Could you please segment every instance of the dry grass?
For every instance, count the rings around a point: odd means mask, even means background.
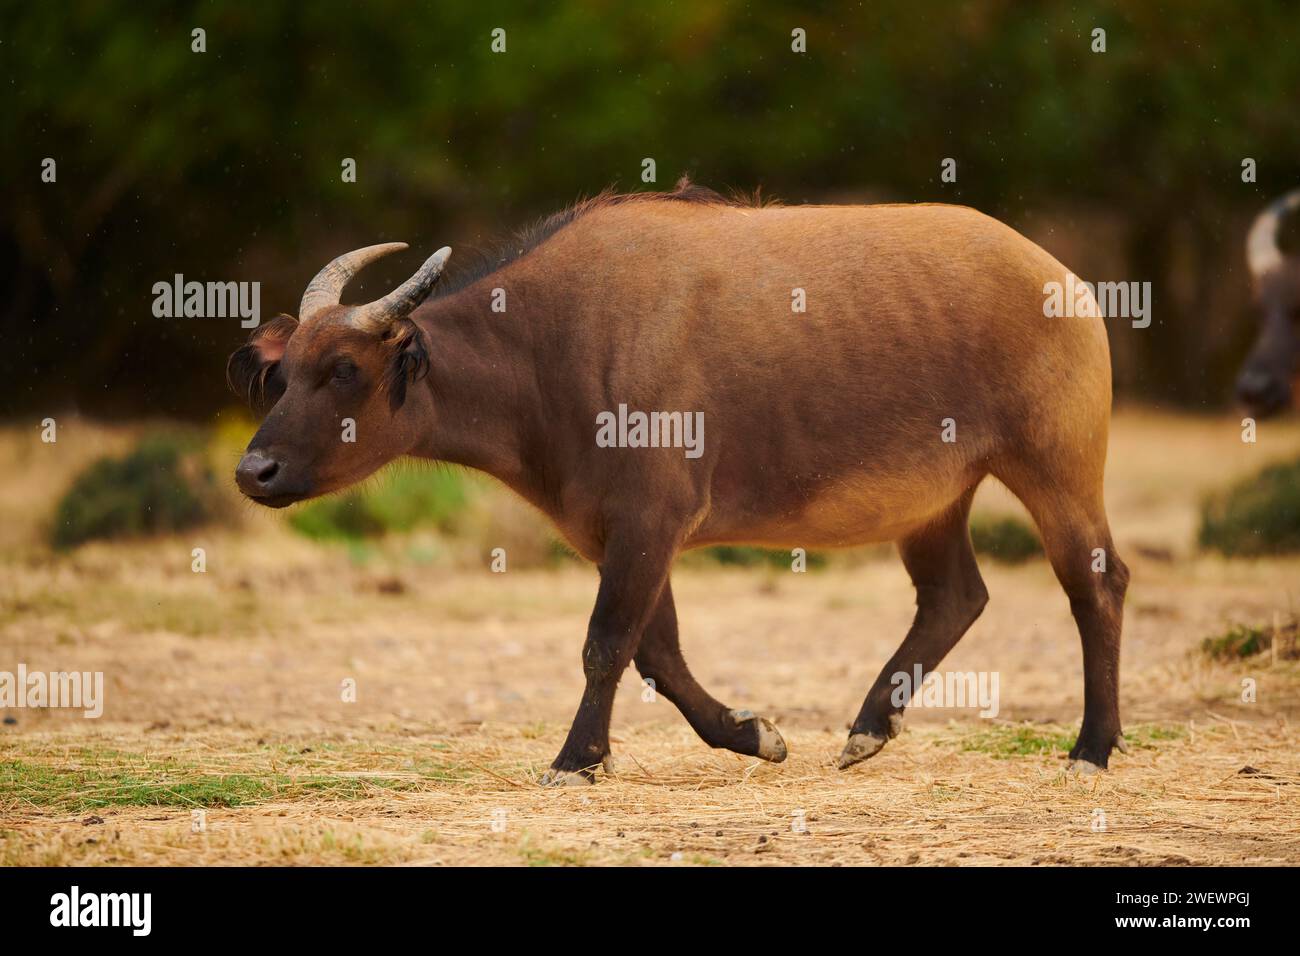
[[[561,739],[560,727],[532,737],[513,725],[490,724],[408,733],[372,729],[344,738],[293,737],[256,747],[248,733],[224,729],[142,738],[135,732],[51,736],[25,752],[23,759],[81,774],[105,761],[84,756],[86,746],[113,754],[147,752],[158,785],[180,794],[183,785],[234,775],[274,780],[280,789],[249,805],[223,806],[217,789],[193,804],[179,797],[160,806],[49,807],[50,793],[15,793],[7,800],[0,864],[140,864],[367,863],[434,864],[922,864],[1292,864],[1300,857],[1300,764],[1293,735],[1283,724],[1244,725],[1208,715],[1183,727],[1184,733],[1117,759],[1116,773],[1081,780],[1066,775],[1061,757],[1001,757],[962,749],[968,728],[928,729],[905,735],[866,768],[844,774],[831,769],[828,758],[842,743],[840,734],[805,729],[789,734],[794,755],[780,768],[702,750],[687,729],[659,724],[638,726],[620,734],[621,766],[596,788],[542,791],[531,783]],[[289,765],[285,755],[311,747],[309,764]],[[194,831],[192,809],[206,809],[205,830]],[[76,792],[81,799],[105,798],[102,786]]]
[[[240,530],[51,555],[14,533],[5,539],[0,574],[0,668],[103,670],[106,682],[106,715],[96,722],[65,711],[11,710],[17,724],[0,726],[0,864],[80,863],[707,864],[819,863],[824,864],[1255,864],[1300,862],[1300,758],[1293,724],[1300,711],[1300,663],[1283,659],[1211,660],[1198,651],[1202,640],[1237,624],[1264,625],[1299,608],[1300,560],[1238,562],[1195,556],[1190,547],[1193,508],[1206,489],[1300,448],[1300,429],[1288,425],[1266,432],[1269,447],[1240,446],[1233,420],[1178,420],[1145,413],[1117,417],[1109,494],[1118,540],[1134,568],[1123,659],[1123,711],[1133,749],[1100,778],[1067,778],[1064,757],[1083,705],[1078,641],[1063,597],[1042,561],[1013,568],[985,564],[992,604],[945,665],[1000,673],[1001,713],[991,722],[969,710],[911,711],[906,732],[875,759],[844,773],[830,768],[865,690],[908,626],[911,590],[896,560],[866,557],[808,574],[691,568],[674,577],[686,653],[701,681],[723,700],[776,718],[790,743],[791,759],[776,767],[705,748],[666,701],[643,702],[634,676],[627,677],[614,714],[616,773],[591,789],[542,791],[533,782],[558,750],[581,687],[578,649],[595,584],[589,569],[494,574],[423,567],[381,556],[368,565],[289,535],[269,516],[251,515]],[[26,476],[0,475],[0,502],[33,529],[63,470],[29,460]],[[190,573],[190,548],[207,548],[208,573]],[[1241,702],[1242,678],[1257,682],[1257,702]],[[341,701],[340,682],[356,680],[357,702]],[[205,811],[206,829],[192,832],[192,811]],[[1001,509],[1003,492],[991,488],[982,499]]]

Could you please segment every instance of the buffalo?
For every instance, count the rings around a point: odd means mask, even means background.
[[[1278,233],[1286,218],[1300,206],[1300,190],[1295,190],[1272,203],[1257,216],[1249,232],[1246,245],[1247,262],[1252,278],[1259,327],[1254,344],[1237,377],[1236,395],[1249,412],[1261,418],[1275,414],[1291,406],[1294,391],[1293,382],[1300,358],[1300,263],[1283,253],[1278,244]]]
[[[988,597],[972,549],[967,522],[975,489],[991,474],[1018,496],[1033,518],[1082,636],[1085,712],[1070,766],[1084,773],[1106,768],[1113,747],[1123,748],[1118,699],[1119,648],[1128,571],[1113,547],[1102,494],[1111,404],[1111,373],[1106,330],[1094,300],[1064,318],[1046,314],[1045,293],[1075,279],[1054,257],[1009,227],[972,209],[940,204],[790,207],[729,199],[683,180],[672,192],[598,196],[551,217],[519,239],[489,269],[442,283],[449,250],[443,247],[393,293],[365,305],[341,305],[343,287],[362,267],[405,246],[394,242],[349,252],[327,265],[306,288],[296,319],[284,315],[256,330],[228,363],[230,384],[267,412],[236,470],[238,488],[260,506],[280,507],[347,487],[401,456],[455,463],[493,475],[547,515],[567,542],[599,568],[599,585],[581,657],[586,683],[566,742],[541,781],[545,785],[589,784],[610,753],[610,715],[619,678],[633,661],[709,745],[776,762],[786,758],[786,744],[771,720],[717,701],[691,674],[681,652],[669,571],[681,551],[725,542],[811,550],[893,540],[915,586],[917,608],[911,628],[866,695],[838,763],[844,769],[877,754],[900,731],[905,701],[894,700],[894,675],[932,672],[980,614]],[[681,442],[687,422],[698,427],[696,455]],[[345,418],[355,425],[352,442],[340,439]]]

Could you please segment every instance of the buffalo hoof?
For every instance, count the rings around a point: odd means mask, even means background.
[[[871,757],[880,751],[887,742],[901,734],[905,718],[901,712],[893,712],[888,716],[888,737],[873,733],[852,733],[837,763],[837,768],[842,770]]]
[[[776,763],[784,761],[788,754],[788,749],[782,736],[774,724],[768,719],[758,716],[748,710],[732,710],[729,715],[737,727],[755,721],[758,735],[757,751],[754,755],[764,760]]]
[[[1112,749],[1124,754],[1130,753],[1128,746],[1121,731],[1113,737],[1110,747],[1085,745],[1082,740],[1075,745],[1070,754],[1067,772],[1081,776],[1089,776],[1108,769],[1109,758]]]
[[[566,771],[550,768],[539,778],[539,785],[543,787],[564,787],[587,786],[594,784],[594,775],[588,771]]]
[[[888,738],[866,733],[857,733],[851,735],[838,760],[837,768],[842,770],[852,766],[873,756],[881,750],[887,742]]]
[[[1067,773],[1079,776],[1091,776],[1105,771],[1105,768],[1085,759],[1073,759],[1067,766]]]

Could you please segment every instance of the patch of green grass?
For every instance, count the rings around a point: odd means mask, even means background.
[[[1037,535],[1027,523],[1014,516],[994,516],[977,513],[971,517],[970,528],[971,540],[976,553],[989,555],[996,560],[1008,563],[1022,563],[1043,554],[1042,545]]]
[[[312,502],[292,513],[289,519],[290,526],[303,535],[316,540],[356,541],[423,528],[433,528],[446,532],[454,532],[457,517],[465,507],[469,496],[469,484],[459,471],[443,467],[415,468],[395,468],[375,482],[363,488]]]
[[[238,774],[178,776],[173,770],[143,775],[135,771],[65,770],[44,765],[13,760],[0,762],[0,789],[14,797],[39,805],[77,812],[115,806],[236,807],[269,800],[273,791],[267,781],[250,775]]]
[[[64,550],[91,540],[131,538],[178,531],[202,525],[212,518],[217,502],[214,480],[196,438],[161,432],[143,439],[134,450],[122,457],[100,459],[81,472],[57,506],[49,536],[53,546]]]
[[[462,782],[471,776],[468,770],[428,761],[412,762],[404,771],[418,776],[386,776],[383,770],[364,775],[341,775],[323,771],[311,773],[202,772],[174,760],[162,760],[151,766],[137,755],[96,752],[93,765],[72,769],[17,759],[0,761],[0,793],[35,805],[73,812],[124,806],[145,806],[201,808],[249,806],[274,800],[285,801],[312,796],[351,801],[371,796],[378,790],[408,791],[420,789],[430,783]]]
[[[1274,465],[1220,493],[1208,497],[1203,504],[1198,540],[1201,547],[1217,551],[1229,557],[1292,553],[1300,552],[1300,459],[1293,462]]]
[[[1056,728],[1040,727],[1029,725],[995,726],[968,736],[962,742],[962,751],[987,753],[995,757],[1037,756],[1068,752],[1073,745],[1076,737],[1075,733]]]
[[[1170,725],[1145,724],[1125,729],[1124,734],[1125,739],[1130,748],[1141,749],[1155,749],[1158,742],[1181,739],[1186,736],[1186,729],[1180,726]]]
[[[997,725],[962,738],[961,746],[962,751],[987,753],[998,759],[1015,757],[1059,755],[1068,754],[1077,739],[1077,731],[1049,725]],[[1140,724],[1124,728],[1124,740],[1131,749],[1154,749],[1160,741],[1179,739],[1185,735],[1185,729],[1172,725]]]

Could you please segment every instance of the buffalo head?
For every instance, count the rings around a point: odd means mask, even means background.
[[[1296,190],[1269,205],[1256,219],[1247,238],[1247,260],[1252,275],[1257,309],[1260,323],[1255,342],[1239,374],[1236,384],[1236,396],[1254,416],[1263,417],[1276,413],[1292,404],[1293,381],[1300,358],[1300,262],[1283,254],[1277,243],[1278,229],[1284,217],[1300,207],[1300,190]]]
[[[231,356],[226,373],[231,387],[267,415],[235,470],[238,486],[250,500],[274,508],[347,487],[412,449],[431,398],[424,389],[407,394],[407,384],[425,375],[429,364],[422,333],[409,317],[436,283],[452,250],[444,247],[428,259],[414,276],[379,301],[353,306],[339,304],[344,286],[361,268],[383,256],[406,248],[405,243],[388,243],[355,250],[333,260],[313,278],[302,298],[297,320],[284,314],[254,331],[247,342]]]

